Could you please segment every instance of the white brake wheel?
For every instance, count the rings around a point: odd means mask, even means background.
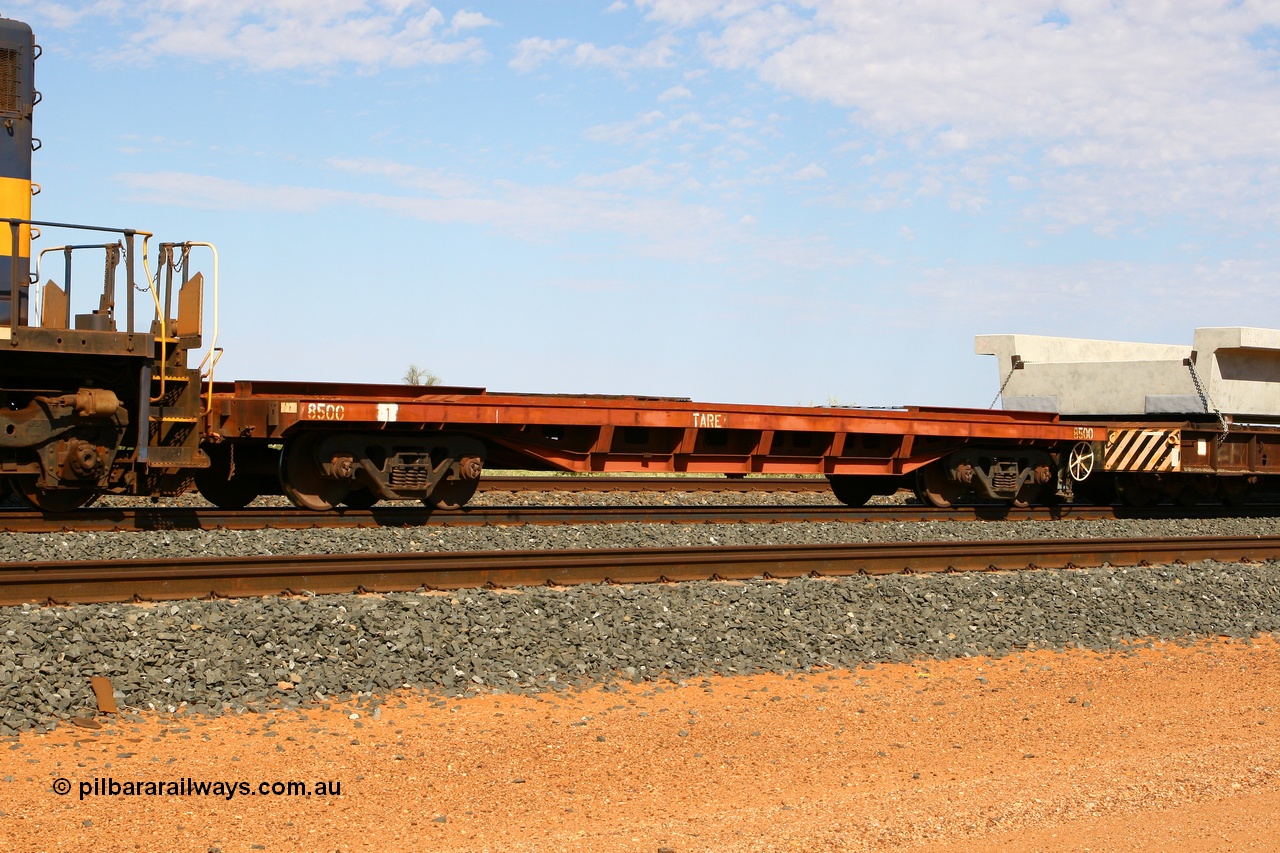
[[[1091,443],[1081,441],[1072,447],[1068,459],[1068,470],[1071,478],[1077,482],[1083,482],[1092,474],[1095,466],[1095,454]]]

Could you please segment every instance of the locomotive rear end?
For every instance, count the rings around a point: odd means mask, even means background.
[[[34,62],[39,53],[27,24],[0,19],[0,117],[6,132],[0,135],[0,343],[0,485],[13,490],[34,508],[56,511],[85,506],[101,493],[176,494],[189,489],[194,471],[209,464],[200,448],[201,370],[187,368],[187,355],[201,341],[202,279],[188,271],[191,244],[163,244],[159,247],[157,276],[138,287],[138,267],[145,267],[149,234],[131,229],[93,227],[31,220],[31,155],[39,146],[32,136],[32,112],[40,97],[34,88]],[[105,257],[105,275],[95,309],[73,314],[72,255],[89,252]],[[32,273],[32,241],[42,229],[49,233],[93,234],[97,242],[53,246],[39,253],[66,260],[61,285],[49,280],[41,288]],[[155,311],[149,330],[136,330],[135,294],[150,291]],[[124,317],[117,316],[117,277],[124,265]],[[169,319],[176,291],[177,318]]]

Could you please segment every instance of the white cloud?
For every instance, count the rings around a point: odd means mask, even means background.
[[[648,17],[654,20],[678,26],[688,26],[706,17],[721,18],[728,18],[756,8],[765,4],[765,0],[636,0],[637,8],[649,10]]]
[[[451,18],[450,31],[456,33],[466,30],[498,25],[499,23],[487,17],[482,13],[460,10]]]
[[[577,176],[574,180],[574,185],[582,188],[597,189],[608,189],[616,191],[650,191],[670,186],[673,182],[673,177],[656,171],[654,163],[644,163],[601,174],[585,174]]]
[[[1250,107],[1260,107],[1276,82],[1244,40],[1263,21],[1243,9],[1206,13],[1198,0],[1176,0],[1162,5],[1065,3],[1072,20],[1068,26],[1045,25],[1036,4],[1006,0],[977,7],[941,6],[921,0],[890,4],[883,0],[853,5],[819,2],[812,23],[795,23],[790,32],[800,34],[779,47],[755,37],[754,14],[735,19],[724,28],[720,41],[734,44],[733,62],[755,66],[763,78],[785,89],[855,109],[864,122],[891,132],[919,129],[951,133],[960,140],[1012,136],[1036,141],[1083,140],[1084,145],[1063,144],[1064,155],[1088,162],[1118,153],[1107,149],[1142,143],[1126,155],[1131,161],[1183,159],[1210,140],[1185,135],[1196,129],[1220,140],[1226,134],[1205,125],[1224,118],[1237,127]],[[1152,130],[1182,130],[1176,137],[1153,138]],[[1276,110],[1265,110],[1261,120],[1269,126],[1278,119]],[[1238,150],[1241,139],[1226,146]]]
[[[583,66],[597,66],[615,69],[660,68],[669,67],[673,62],[675,39],[668,35],[663,35],[637,48],[618,45],[601,48],[589,43],[579,44],[574,51],[574,63]]]
[[[331,158],[325,164],[338,172],[372,175],[385,179],[398,188],[415,189],[434,196],[448,198],[460,198],[477,194],[479,190],[474,182],[439,169],[430,169],[386,160]]]
[[[661,102],[665,102],[682,99],[689,99],[693,97],[692,92],[686,87],[682,85],[679,85],[669,88],[659,95],[658,100]]]
[[[701,42],[708,57],[717,65],[733,68],[756,64],[760,56],[785,48],[803,34],[811,29],[809,21],[798,16],[781,3],[758,9],[754,9],[734,17],[721,36],[704,35]]]
[[[356,198],[357,194],[331,189],[258,185],[206,175],[174,172],[155,172],[151,173],[121,173],[116,179],[129,188],[134,197],[151,202],[159,202],[164,194],[169,194],[169,203],[184,207],[224,210],[252,210],[303,213]]]
[[[792,179],[803,181],[815,180],[827,177],[827,172],[815,163],[811,163],[792,174]]]
[[[550,40],[538,37],[524,38],[518,43],[515,56],[509,61],[508,65],[517,71],[523,73],[527,73],[535,70],[573,45],[573,41],[569,39]]]
[[[672,116],[660,110],[651,110],[628,120],[591,126],[586,129],[585,136],[591,141],[623,146],[657,145],[678,139],[681,146],[692,145],[702,136],[725,131],[726,125],[708,119],[698,112],[688,111]],[[718,148],[715,156],[736,157],[735,149]],[[731,141],[746,144],[751,141],[742,134],[735,133],[730,136]]]
[[[601,182],[600,186],[525,185],[507,181],[478,182],[392,162],[368,159],[330,162],[334,168],[368,177],[379,177],[408,192],[391,193],[251,183],[212,176],[171,172],[127,173],[116,177],[138,201],[154,204],[174,204],[198,208],[313,213],[332,207],[373,209],[427,222],[471,225],[495,228],[536,243],[554,234],[613,233],[629,239],[640,254],[703,260],[723,259],[724,244],[733,238],[719,212],[707,206],[683,203],[669,198],[648,198],[621,193]]]
[[[73,27],[86,18],[108,14],[119,14],[121,7],[119,0],[97,0],[93,2],[74,5],[43,0],[16,0],[18,6],[23,8],[22,19],[33,23],[40,22],[56,28],[66,28]]]
[[[761,275],[764,266],[815,269],[854,264],[866,259],[863,252],[842,250],[821,237],[793,237],[756,232],[756,219],[748,214],[733,222],[719,208],[683,201],[666,190],[676,181],[647,162],[600,175],[581,175],[569,186],[524,184],[503,180],[480,180],[391,161],[370,158],[328,161],[333,170],[362,177],[362,183],[385,182],[387,191],[341,189],[254,183],[208,175],[172,172],[138,172],[116,175],[117,182],[128,189],[132,199],[144,203],[209,209],[310,214],[333,208],[374,210],[421,221],[492,228],[530,242],[605,233],[622,238],[624,248],[637,255],[698,263],[733,264]]]
[[[606,142],[619,145],[634,144],[668,135],[671,124],[664,113],[658,110],[653,110],[631,120],[598,125],[587,128],[586,133],[587,138],[596,142]]]
[[[749,70],[782,91],[848,109],[858,125],[913,147],[921,160],[952,158],[957,179],[978,181],[991,172],[964,176],[959,171],[996,150],[1024,164],[1018,174],[1043,173],[1041,213],[1069,223],[1104,215],[1114,220],[1174,212],[1276,222],[1280,190],[1280,79],[1274,29],[1280,25],[1280,4],[1253,2],[1206,4],[1200,0],[1170,0],[1157,4],[1127,0],[989,0],[979,5],[918,0],[636,0],[651,21],[673,28],[696,28],[700,47],[714,67]]]
[[[550,40],[538,37],[522,39],[517,45],[515,57],[507,64],[518,71],[524,73],[535,70],[553,59],[562,59],[577,67],[599,67],[622,71],[636,69],[669,67],[674,62],[674,48],[677,42],[672,35],[662,35],[639,47],[616,45],[602,47],[589,42],[580,42],[568,39]]]
[[[1049,264],[959,265],[916,274],[899,285],[914,297],[910,301],[915,324],[960,326],[976,333],[1017,332],[1135,340],[1154,339],[1172,343],[1188,341],[1195,326],[1248,324],[1273,327],[1280,322],[1280,305],[1271,297],[1280,285],[1280,271],[1264,261],[1242,259],[1200,264],[1153,264],[1113,261]],[[1196,294],[1196,315],[1188,314],[1185,294]],[[1106,304],[1107,311],[1098,312],[1099,304]]]
[[[236,64],[258,70],[294,69],[321,70],[346,63],[366,68],[409,67],[481,60],[488,55],[476,37],[454,40],[449,35],[496,23],[478,12],[458,11],[447,27],[442,12],[423,0],[325,0],[319,3],[296,0],[220,0],[214,4],[198,0],[159,0],[140,6],[104,1],[76,11],[57,4],[37,4],[31,12],[55,26],[88,25],[93,17],[125,18],[136,24],[126,42],[102,57],[107,60],[145,63],[167,56]]]

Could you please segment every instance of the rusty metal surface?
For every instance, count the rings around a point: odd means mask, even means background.
[[[496,476],[485,475],[481,480],[480,491],[566,491],[570,492],[649,491],[773,492],[802,492],[831,493],[831,483],[824,477],[770,477],[630,476],[586,476],[566,475],[546,476],[530,475]]]
[[[13,352],[29,352],[70,356],[107,356],[145,360],[151,358],[152,338],[151,334],[79,329],[75,330],[49,329],[37,327],[22,327],[19,334],[8,343]]]
[[[94,693],[98,711],[102,713],[118,714],[118,709],[114,694],[114,688],[109,678],[102,676],[92,676],[90,680],[92,689]]]
[[[424,389],[416,386],[334,385],[320,388],[318,383],[236,382],[234,394],[214,394],[215,404],[227,403],[223,433],[250,425],[236,420],[244,405],[253,404],[288,403],[280,414],[281,432],[298,423],[405,424],[596,426],[834,432],[905,434],[975,438],[1072,439],[1075,429],[1059,424],[1056,414],[967,409],[874,409],[762,406],[704,403],[667,398],[494,394],[463,388]],[[385,407],[397,406],[393,414]]]
[[[1059,423],[1056,414],[963,409],[795,407],[703,403],[671,398],[493,394],[473,389],[241,381],[216,389],[206,431],[227,440],[282,441],[309,430],[376,433],[433,431],[466,434],[483,439],[503,466],[534,470],[668,473],[905,475],[968,443],[985,441],[1004,444],[1051,443],[1075,440],[1081,427]]]
[[[743,547],[388,554],[250,557],[24,564],[0,572],[0,605],[30,602],[84,603],[90,602],[252,596],[291,593],[385,592],[424,589],[566,585],[600,582],[632,583],[701,580],[734,580],[933,571],[1010,570],[1118,566],[1201,560],[1259,560],[1280,558],[1280,537],[1190,537],[1150,539],[1062,540]]]

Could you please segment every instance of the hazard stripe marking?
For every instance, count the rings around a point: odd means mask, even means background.
[[[1180,438],[1177,429],[1118,429],[1109,431],[1104,456],[1104,471],[1135,471],[1166,472],[1180,470]]]

